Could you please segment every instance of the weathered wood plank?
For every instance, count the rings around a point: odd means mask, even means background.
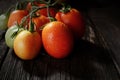
[[[14,53],[13,49],[10,49],[4,62],[3,63],[0,74],[0,80],[25,80],[31,78],[29,76],[31,75],[27,73],[24,69],[23,63],[24,64],[27,63],[23,61],[17,58],[14,54]],[[30,63],[28,60],[27,64],[29,64],[27,67],[27,70],[28,68],[30,72],[31,71],[32,63],[31,61],[31,64],[28,63]]]
[[[5,30],[4,31],[0,31],[0,66],[2,65],[3,62],[5,57],[5,58],[8,50],[8,47],[6,46],[6,43],[5,43],[5,37],[4,36],[5,35]],[[1,67],[0,67],[1,68]]]
[[[107,42],[107,43],[109,47],[112,51],[113,53],[110,55],[115,59],[117,63],[115,63],[118,68],[119,74],[120,72],[120,53],[119,55],[120,51],[120,34],[119,36],[120,30],[120,26],[119,28],[120,24],[119,25],[120,21],[120,15],[119,17],[120,12],[119,8],[116,6],[111,6],[113,7],[99,8],[101,9],[95,8],[97,9],[92,9],[89,11],[89,15],[92,20],[98,31],[102,33],[103,36]]]

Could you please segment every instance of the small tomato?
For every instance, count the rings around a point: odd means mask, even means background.
[[[9,17],[8,24],[8,28],[15,24],[16,23],[20,24],[22,19],[26,16],[28,15],[28,11],[26,10],[15,10],[13,11],[12,11]]]
[[[41,48],[42,44],[41,36],[40,36],[38,32],[31,32],[27,30],[24,30],[20,32],[16,37],[14,41],[14,50],[16,55],[21,59],[26,60],[30,60],[36,57],[38,54]]]

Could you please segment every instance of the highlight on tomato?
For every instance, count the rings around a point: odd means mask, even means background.
[[[67,57],[71,52],[73,48],[74,42],[73,36],[70,30],[67,25],[59,21],[55,21],[51,22],[45,25],[45,26],[42,31],[42,39],[43,45],[48,54],[53,57],[59,59]]]
[[[58,12],[57,12],[55,17],[57,20],[62,22],[69,26],[69,27],[72,31],[76,39],[82,38],[85,32],[85,22],[83,18],[83,16],[81,12],[74,8],[72,8],[69,6],[66,7],[65,5],[62,9],[63,10],[61,10]]]

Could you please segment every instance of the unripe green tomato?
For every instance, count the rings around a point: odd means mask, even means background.
[[[9,28],[8,29],[6,32],[5,37],[5,41],[7,45],[9,48],[13,48],[13,46],[14,40],[16,36],[14,36],[12,35],[18,31],[18,26],[16,25],[14,25]]]
[[[0,17],[0,30],[2,30],[7,29],[8,17],[6,14],[1,14]]]

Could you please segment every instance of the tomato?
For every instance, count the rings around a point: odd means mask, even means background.
[[[38,9],[37,14],[38,14],[45,15],[43,16],[50,17],[48,15],[47,8],[44,8],[39,10]],[[49,8],[50,14],[50,16],[55,17],[56,13],[56,12],[55,8],[51,8],[53,7]],[[41,6],[40,4],[39,6]]]
[[[13,48],[13,46],[14,40],[16,36],[13,36],[13,35],[15,32],[17,36],[17,33],[16,33],[18,30],[18,26],[16,25],[14,25],[9,28],[8,29],[5,34],[5,41],[7,45],[9,48]],[[23,28],[19,29],[22,30],[22,29]]]
[[[20,24],[22,19],[24,19],[22,18],[28,15],[28,11],[26,10],[15,10],[13,11],[12,11],[9,17],[8,24],[8,28],[15,24],[16,23]]]
[[[76,9],[72,8],[67,12],[66,13],[62,12],[57,12],[56,16],[55,17],[57,20],[62,22],[69,26],[70,29],[72,30],[75,37],[76,38],[80,38],[84,35],[85,29],[85,24],[82,14],[80,13],[81,12]]]
[[[32,1],[33,2],[28,2],[27,7],[26,5],[26,10],[31,11],[32,7],[32,5],[37,6],[39,3],[40,5],[40,2]]]
[[[34,31],[36,32],[31,32],[27,30],[24,30],[20,32],[16,37],[14,41],[14,50],[16,55],[21,59],[26,60],[30,60],[35,58],[38,54],[41,48],[42,44],[41,36],[40,36],[38,32]]]
[[[32,19],[36,27],[36,31],[40,33],[41,35],[41,32],[40,27],[41,27],[47,23],[49,22],[49,21],[48,17],[41,15],[37,17],[33,17]]]
[[[1,14],[0,17],[0,30],[2,30],[7,29],[7,25],[9,16],[5,14]]]
[[[73,36],[69,28],[68,27],[68,26],[61,22],[57,21],[52,21],[54,22],[51,22],[47,24],[46,25],[43,29],[42,32],[42,39],[43,45],[48,54],[53,57],[58,59],[67,57],[71,52],[73,48],[74,41]]]

